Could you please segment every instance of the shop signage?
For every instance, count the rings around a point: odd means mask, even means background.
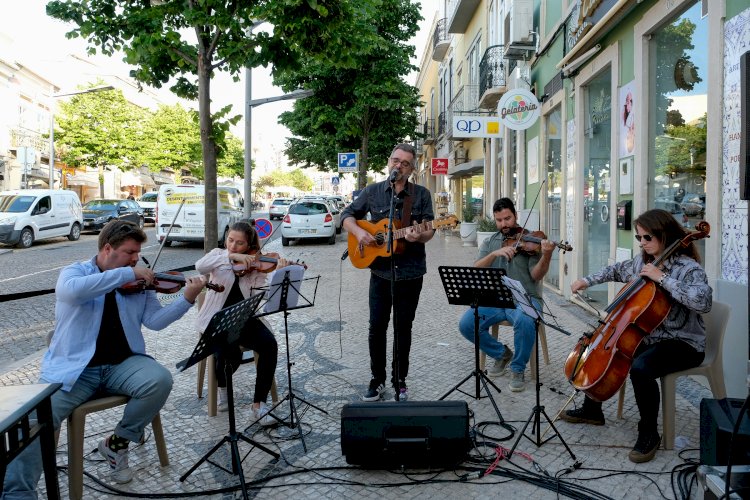
[[[500,137],[500,121],[495,117],[453,115],[452,120],[453,134],[453,138],[477,138]]]
[[[540,104],[536,97],[529,91],[524,89],[518,88],[509,91],[503,95],[498,104],[498,112],[501,123],[513,130],[524,130],[529,128],[536,122],[540,115]]]
[[[566,29],[568,51],[573,48],[588,31],[613,7],[617,0],[579,0],[568,18]]]
[[[431,175],[447,175],[448,171],[448,158],[433,158],[431,161]]]

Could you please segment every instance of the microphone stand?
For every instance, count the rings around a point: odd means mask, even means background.
[[[395,179],[392,175],[389,179],[392,193],[390,203],[388,221],[387,251],[390,256],[390,278],[391,308],[393,319],[393,329],[394,333],[393,350],[393,359],[395,383],[395,400],[400,402],[400,384],[399,361],[399,347],[398,339],[399,339],[397,315],[395,309],[396,298],[395,295],[395,269],[394,252],[393,225],[397,196],[395,186]]]

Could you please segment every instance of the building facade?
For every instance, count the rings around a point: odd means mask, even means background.
[[[435,183],[451,193],[456,214],[479,198],[485,214],[490,212],[493,200],[505,195],[515,200],[518,207],[539,213],[539,226],[551,239],[570,242],[574,251],[556,255],[545,281],[546,289],[570,298],[570,284],[576,279],[638,252],[631,220],[651,207],[667,209],[689,230],[702,221],[710,223],[710,238],[697,241],[716,299],[733,307],[724,350],[728,392],[739,397],[745,395],[748,357],[748,202],[740,199],[739,152],[742,122],[740,56],[750,48],[750,0],[506,0],[446,1],[436,17],[445,20],[449,42],[441,59],[431,46],[433,64],[422,64],[418,86],[422,90],[424,123],[455,113],[497,118],[497,99],[517,88],[531,91],[540,102],[541,117],[527,129],[515,131],[501,125],[499,137],[465,138],[438,127],[431,145],[422,149],[422,167],[428,169],[430,157],[446,156],[450,161],[448,175],[435,177]],[[589,288],[583,300],[602,311],[621,287],[610,283]],[[467,87],[474,83],[474,60],[478,54],[476,102],[466,101]]]

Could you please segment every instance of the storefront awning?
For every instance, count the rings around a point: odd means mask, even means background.
[[[174,182],[173,178],[170,177],[163,174],[156,173],[152,173],[152,177],[155,183],[155,185],[168,184],[173,184]]]
[[[67,178],[67,186],[72,186],[99,187],[99,182],[97,173],[78,173]]]
[[[448,171],[448,175],[450,178],[461,177],[468,177],[473,175],[482,174],[484,170],[484,159],[476,159],[454,166],[449,166]]]

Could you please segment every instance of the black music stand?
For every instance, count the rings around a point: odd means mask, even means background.
[[[535,405],[529,417],[517,437],[507,456],[511,458],[522,437],[525,437],[538,447],[555,438],[558,437],[565,448],[577,465],[580,465],[572,451],[545,411],[545,407],[540,402],[540,392],[541,386],[539,369],[539,325],[544,324],[570,336],[570,333],[559,328],[544,321],[540,313],[534,309],[531,298],[525,290],[521,287],[519,282],[518,286],[511,286],[512,292],[516,298],[517,302],[521,304],[523,313],[535,320],[535,358],[536,363],[535,370]],[[551,436],[544,440],[541,431],[541,416],[544,416],[553,432]],[[526,435],[526,430],[533,419],[533,423],[531,433],[536,435],[536,440]]]
[[[327,415],[327,411],[298,396],[294,392],[292,384],[291,367],[295,364],[290,361],[290,349],[288,325],[289,311],[313,306],[319,277],[303,279],[304,268],[292,265],[286,268],[276,270],[266,290],[266,301],[263,307],[263,312],[256,314],[259,317],[283,312],[285,337],[287,347],[286,351],[287,365],[288,393],[269,410],[269,415],[279,421],[285,428],[290,430],[290,437],[296,430],[302,443],[304,451],[307,452],[306,444],[304,438],[300,418],[294,403],[295,399]],[[273,415],[273,411],[288,399],[290,410],[289,421],[285,421]],[[300,291],[303,281],[315,281],[312,299],[307,299]]]
[[[239,341],[241,331],[249,319],[253,317],[264,294],[259,293],[234,305],[219,311],[212,318],[207,328],[201,336],[190,357],[177,363],[177,367],[181,372],[216,352],[222,350]],[[242,460],[237,443],[241,440],[267,453],[277,459],[280,455],[258,442],[253,440],[236,430],[232,378],[232,370],[227,370],[226,379],[227,383],[229,432],[180,478],[181,483],[185,481],[203,462],[207,461],[223,470],[239,477],[244,499],[249,498],[242,468]],[[219,464],[209,459],[224,443],[229,443],[231,451],[231,459],[232,467],[231,471]]]
[[[480,383],[481,383],[497,414],[500,422],[505,421],[488,387],[488,382],[498,393],[502,392],[495,384],[479,367],[479,306],[515,309],[511,292],[501,281],[506,272],[500,268],[457,267],[441,266],[438,268],[449,304],[460,305],[469,305],[474,311],[474,343],[475,365],[474,370],[440,398],[441,401],[455,391],[471,396],[459,388],[473,376],[475,380],[475,399],[481,400]]]

